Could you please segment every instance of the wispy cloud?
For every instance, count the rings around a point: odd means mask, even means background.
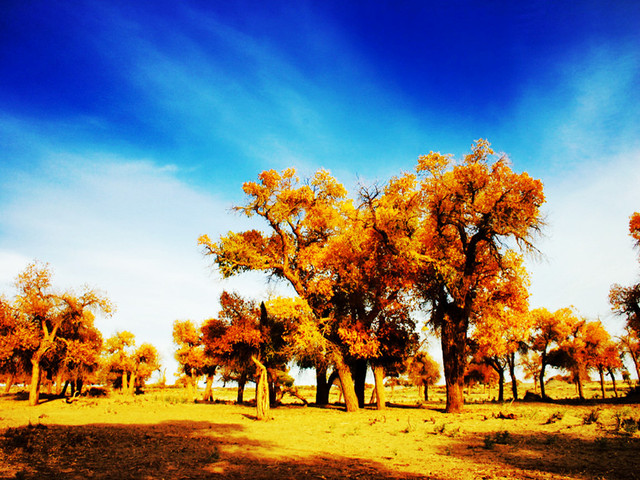
[[[157,166],[149,161],[90,155],[85,156],[57,155],[30,173],[24,172],[4,184],[5,196],[2,206],[0,250],[1,291],[10,294],[14,277],[34,258],[50,263],[54,271],[54,283],[62,288],[79,287],[82,282],[104,291],[119,309],[113,318],[99,320],[99,327],[106,337],[118,330],[132,330],[139,342],[150,341],[161,350],[165,364],[172,366],[171,324],[177,319],[203,320],[217,314],[219,295],[223,288],[235,289],[248,296],[259,298],[266,295],[267,287],[259,276],[224,282],[210,267],[210,260],[203,258],[196,243],[199,234],[208,233],[214,238],[232,229],[246,229],[250,222],[228,212],[229,205],[210,193],[197,191],[175,178],[175,166]]]

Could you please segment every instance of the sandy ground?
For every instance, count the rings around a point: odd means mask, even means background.
[[[445,414],[440,400],[421,405],[414,402],[396,403],[399,394],[390,397],[394,405],[383,412],[368,408],[350,415],[338,408],[320,408],[291,404],[272,409],[272,420],[265,422],[255,420],[255,409],[249,405],[188,403],[183,392],[155,392],[129,399],[113,393],[109,398],[81,398],[70,405],[61,399],[48,400],[36,407],[28,407],[24,396],[6,395],[0,398],[0,478],[13,479],[196,479],[207,478],[304,479],[394,479],[399,478],[462,479],[640,479],[640,436],[636,431],[640,410],[637,404],[574,405],[570,402],[549,404],[527,403],[480,403],[467,405],[464,414]],[[233,391],[217,392],[216,397],[232,398]]]

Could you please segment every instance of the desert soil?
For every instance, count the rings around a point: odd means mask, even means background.
[[[419,405],[414,400],[395,404],[383,412],[370,407],[350,415],[337,407],[319,408],[292,403],[271,410],[271,421],[256,421],[254,407],[229,403],[197,404],[186,400],[183,392],[156,392],[130,398],[114,393],[107,398],[81,398],[70,404],[59,398],[46,401],[36,407],[28,407],[26,396],[13,394],[0,397],[0,479],[168,479],[241,478],[264,479],[418,479],[640,479],[640,435],[635,431],[640,410],[636,404],[512,403],[468,403],[463,414],[444,414],[441,400]],[[220,395],[230,398],[234,392],[230,391]]]

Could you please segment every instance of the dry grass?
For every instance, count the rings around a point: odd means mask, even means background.
[[[248,478],[265,479],[311,478],[316,479],[360,478],[504,479],[511,478],[546,479],[632,479],[640,477],[640,438],[629,419],[639,420],[640,410],[636,404],[515,403],[481,403],[488,395],[479,389],[471,394],[464,414],[452,415],[443,413],[443,388],[434,389],[432,403],[420,404],[415,388],[388,390],[391,407],[381,412],[368,408],[350,415],[337,408],[302,407],[295,398],[284,398],[292,403],[272,410],[273,421],[257,422],[252,406],[234,405],[235,389],[216,389],[215,397],[230,403],[194,404],[181,389],[150,390],[144,395],[130,399],[114,394],[107,398],[82,398],[70,405],[57,398],[30,409],[24,396],[0,396],[0,478],[17,479],[67,478],[128,479]],[[561,398],[565,385],[556,385],[550,392]],[[313,389],[303,389],[304,396],[313,401]],[[253,392],[248,390],[245,398],[252,398]]]

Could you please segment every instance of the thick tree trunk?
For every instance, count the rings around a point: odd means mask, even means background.
[[[460,319],[456,321],[451,318],[444,321],[441,328],[441,341],[443,357],[445,382],[446,386],[446,406],[445,411],[448,413],[462,413],[464,404],[463,386],[464,388],[464,374],[466,363],[467,327],[465,321]]]
[[[38,405],[39,401],[41,378],[41,371],[39,359],[34,356],[31,361],[32,365],[32,372],[30,389],[29,396],[29,405],[34,406]]]
[[[351,370],[344,361],[344,359],[338,354],[336,357],[336,367],[340,380],[345,402],[347,412],[354,412],[359,410],[359,404],[355,389],[354,382]]]
[[[241,404],[243,403],[243,399],[244,391],[246,383],[246,374],[243,373],[240,377],[238,381],[238,385],[237,398],[236,402],[237,404]]]
[[[14,380],[14,375],[13,373],[9,373],[5,379],[5,384],[4,393],[9,393],[13,384]]]
[[[254,357],[252,357],[252,361],[256,364],[260,373],[256,386],[256,404],[257,414],[256,418],[259,420],[270,420],[269,410],[270,410],[267,370],[263,364]]]
[[[330,389],[337,375],[335,370],[327,380],[327,367],[316,367],[316,395],[315,404],[319,406],[329,404],[329,397]]]
[[[496,368],[499,378],[499,386],[498,401],[503,403],[504,399],[504,368]]]
[[[136,374],[135,372],[131,372],[129,380],[129,387],[128,392],[130,396],[134,396],[135,392],[135,388]]]
[[[358,401],[359,408],[365,408],[365,395],[366,377],[368,365],[366,360],[356,360],[351,363],[351,369],[354,380],[354,385],[355,391]]]
[[[214,376],[212,375],[207,375],[205,389],[203,397],[203,401],[213,401],[212,392],[212,387]]]
[[[575,379],[578,392],[578,393],[580,400],[584,400],[584,397],[583,388],[581,376],[579,371],[577,371],[575,375]]]
[[[126,370],[123,370],[122,374],[121,385],[121,392],[122,394],[126,394],[128,390],[128,378]]]
[[[373,370],[375,382],[375,389],[377,410],[384,410],[386,407],[386,399],[384,385],[384,367],[380,366],[374,366]]]

